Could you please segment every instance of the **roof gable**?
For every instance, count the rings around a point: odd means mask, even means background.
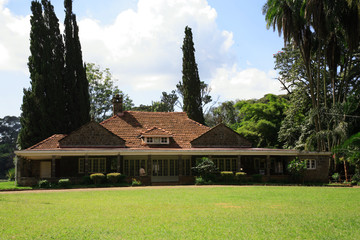
[[[184,112],[148,112],[124,111],[122,116],[116,115],[102,122],[101,125],[126,141],[126,147],[133,148],[191,148],[190,141],[209,130],[210,128],[188,118],[187,114]],[[158,146],[160,145],[143,144],[140,136],[149,133],[154,136],[155,132],[163,135],[166,131],[170,138],[171,135],[169,144]]]
[[[208,131],[191,141],[191,146],[194,147],[214,147],[218,148],[225,147],[229,148],[230,147],[251,147],[251,143],[240,135],[231,129],[226,126],[226,125],[222,123],[212,128]]]
[[[99,124],[93,121],[91,121],[84,125],[59,141],[60,148],[73,147],[125,147],[125,141],[121,138]]]

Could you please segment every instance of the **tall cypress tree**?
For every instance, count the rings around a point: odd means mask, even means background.
[[[75,15],[72,11],[72,0],[64,0],[65,14],[65,31],[64,35],[65,41],[65,89],[67,101],[66,105],[68,126],[66,132],[71,132],[90,120],[90,106],[88,82],[86,78],[86,73],[85,66],[82,59],[81,45],[79,39],[78,32],[78,28]]]
[[[183,53],[183,57],[182,72],[183,73],[182,80],[180,84],[183,88],[183,111],[185,111],[190,119],[192,119],[204,125],[204,118],[202,110],[201,92],[199,75],[197,65],[195,59],[195,52],[191,29],[187,25],[185,28],[185,35],[182,48]]]
[[[57,81],[51,74],[55,67],[54,60],[57,57],[52,53],[57,46],[51,46],[49,38],[52,37],[51,29],[54,22],[43,14],[41,3],[32,0],[31,6],[32,16],[31,15],[30,50],[31,54],[28,61],[29,72],[30,72],[31,85],[29,89],[24,89],[21,119],[20,117],[22,128],[19,134],[18,142],[19,146],[23,149],[32,145],[43,139],[48,137],[54,133],[51,112],[49,112],[49,105],[53,103],[53,95],[60,90],[53,85],[53,81]],[[50,108],[55,108],[59,106],[50,106]],[[63,67],[60,63],[59,68]],[[44,3],[48,3],[47,1],[43,1]],[[49,12],[47,15],[51,15]]]

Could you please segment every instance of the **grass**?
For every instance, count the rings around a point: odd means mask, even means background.
[[[360,188],[292,187],[225,187],[146,188],[128,188],[117,191],[102,190],[102,191],[55,192],[0,194],[0,239],[358,239],[360,232],[360,206],[357,202],[360,198]]]
[[[3,190],[25,190],[32,189],[32,187],[24,187],[16,186],[16,185],[15,181],[0,181],[0,191]],[[0,238],[1,240],[1,236]]]

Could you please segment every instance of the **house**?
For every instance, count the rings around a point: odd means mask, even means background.
[[[113,116],[101,123],[89,122],[70,134],[56,134],[42,141],[27,149],[15,152],[17,156],[16,170],[18,183],[22,185],[35,185],[39,179],[47,179],[52,182],[62,178],[69,178],[74,182],[81,182],[84,175],[100,172],[104,173],[119,172],[130,177],[139,177],[140,167],[145,170],[145,176],[141,176],[141,180],[146,184],[166,183],[189,184],[194,183],[194,177],[191,168],[195,166],[196,158],[209,157],[221,171],[231,171],[236,172],[242,169],[249,175],[254,174],[262,174],[264,180],[283,180],[288,178],[286,167],[289,161],[297,157],[307,160],[307,170],[305,176],[305,181],[317,181],[324,182],[328,181],[328,175],[330,152],[301,152],[296,150],[252,148],[250,142],[223,124],[210,128],[188,118],[185,112],[146,112],[122,111],[122,99],[117,95],[113,100]]]

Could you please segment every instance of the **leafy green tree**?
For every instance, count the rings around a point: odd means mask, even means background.
[[[170,93],[162,92],[161,101],[161,103],[164,107],[164,112],[174,112],[176,103],[177,103],[178,99],[178,97],[174,89]]]
[[[259,147],[282,147],[282,143],[278,139],[278,133],[281,127],[281,123],[285,116],[285,112],[288,106],[288,100],[283,96],[278,96],[271,94],[266,94],[263,99],[255,100],[246,100],[238,101],[235,105],[235,107],[238,112],[239,122],[236,131],[247,139],[253,142],[254,146]]]
[[[359,132],[355,134],[354,134],[340,145],[334,148],[334,153],[336,153],[337,158],[343,158],[352,165],[355,166],[355,172],[360,175],[360,132]]]
[[[117,93],[123,97],[123,111],[130,110],[134,106],[133,102],[128,95],[119,90],[117,86],[114,86],[114,82],[109,68],[102,70],[99,66],[92,63],[86,63],[86,75],[89,82],[90,104],[90,112],[91,118],[98,122],[100,122],[112,116],[112,104],[111,100]]]
[[[81,46],[78,34],[79,29],[76,20],[76,16],[72,11],[72,0],[64,0],[65,14],[65,19],[64,23],[65,27],[65,32],[64,36],[65,42],[65,93],[66,100],[67,122],[68,124],[66,134],[78,128],[89,121],[90,121],[90,107],[89,84],[86,78],[86,74],[85,65],[83,64]]]
[[[16,148],[16,142],[21,126],[19,118],[14,116],[5,116],[4,118],[0,118],[0,178],[4,178],[7,171],[13,167],[14,167],[13,158],[15,157],[14,152]]]
[[[205,122],[202,109],[201,89],[201,85],[199,76],[198,69],[195,59],[195,50],[193,41],[192,36],[191,28],[187,26],[185,28],[185,35],[182,48],[183,53],[182,84],[181,82],[178,84],[182,90],[183,98],[183,109],[187,114],[189,118],[202,124],[206,123]]]
[[[206,124],[211,127],[212,127],[218,124],[223,123],[227,125],[227,126],[236,130],[238,124],[236,123],[240,122],[240,119],[238,115],[238,111],[235,107],[235,102],[233,101],[226,101],[224,102],[219,104],[219,106],[215,107],[211,107],[209,111],[205,116]]]
[[[275,55],[276,61],[276,67],[280,72],[280,81],[288,92],[302,97],[302,103],[298,109],[295,104],[300,102],[296,99],[291,107],[290,116],[285,122],[287,126],[298,126],[298,124],[290,124],[297,114],[304,115],[304,126],[299,135],[299,128],[291,130],[294,134],[299,136],[296,142],[293,135],[279,134],[292,142],[288,146],[298,145],[311,150],[326,151],[343,142],[356,128],[353,120],[348,117],[358,112],[358,108],[356,98],[359,87],[359,31],[360,19],[358,14],[360,7],[358,1],[334,1],[326,0],[302,1],[268,0],[263,8],[268,27],[277,28],[279,34],[283,34],[285,50]],[[305,94],[297,94],[301,91]]]

